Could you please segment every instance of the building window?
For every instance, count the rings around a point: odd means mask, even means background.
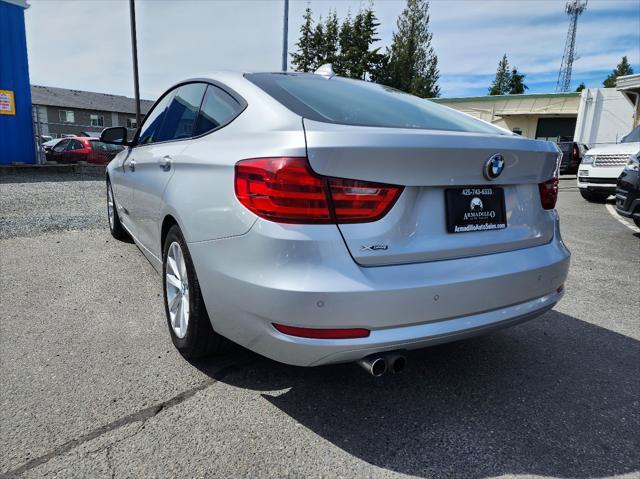
[[[104,126],[104,118],[102,115],[92,114],[90,116],[90,125],[96,127],[100,127]]]
[[[75,119],[74,112],[70,110],[60,110],[59,113],[59,118],[61,122],[66,123],[75,123]]]
[[[129,129],[136,129],[137,127],[137,123],[135,118],[127,118],[126,121],[126,127]]]

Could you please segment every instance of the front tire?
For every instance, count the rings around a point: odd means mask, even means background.
[[[606,193],[598,193],[584,189],[580,189],[580,193],[583,198],[589,202],[596,203],[605,203],[607,199],[610,195]]]
[[[227,349],[228,343],[226,339],[214,332],[204,303],[193,263],[185,240],[178,226],[174,224],[168,232],[163,247],[163,279],[164,301],[166,317],[173,344],[186,359],[193,359],[223,352]]]
[[[120,221],[115,202],[112,186],[108,178],[107,180],[106,186],[107,192],[107,211],[110,231],[112,236],[116,239],[122,241],[128,240],[129,236]]]

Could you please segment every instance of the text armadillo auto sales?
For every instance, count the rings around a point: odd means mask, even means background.
[[[472,211],[464,213],[463,217],[465,221],[470,220],[479,220],[491,218],[492,219],[496,217],[496,213],[493,209],[489,211]]]
[[[505,229],[507,224],[501,223],[494,224],[486,223],[484,224],[474,224],[463,226],[455,226],[455,232],[462,232],[477,231],[490,230]]]

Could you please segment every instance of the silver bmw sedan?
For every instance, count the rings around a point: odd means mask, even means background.
[[[222,73],[187,80],[172,87],[157,101],[132,139],[121,126],[104,130],[101,140],[126,146],[107,166],[107,192],[110,232],[118,239],[131,238],[162,276],[168,328],[174,345],[187,359],[220,352],[230,340],[276,361],[303,366],[358,361],[375,375],[404,367],[404,351],[476,335],[531,319],[552,308],[562,296],[571,256],[561,238],[557,211],[559,149],[552,143],[528,139],[451,109],[381,85],[324,74],[298,73]]]

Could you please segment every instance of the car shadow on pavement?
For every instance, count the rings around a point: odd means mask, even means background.
[[[354,364],[307,368],[296,368],[260,358],[217,379],[233,386],[261,391],[263,398],[307,428],[343,450],[375,466],[402,473],[425,477],[462,477],[477,478],[507,474],[533,474],[545,476],[590,478],[640,472],[638,403],[640,396],[640,341],[553,311],[538,319],[510,329],[479,337],[409,353],[407,369],[402,373],[374,379]],[[216,359],[195,365],[206,373],[215,369]]]

